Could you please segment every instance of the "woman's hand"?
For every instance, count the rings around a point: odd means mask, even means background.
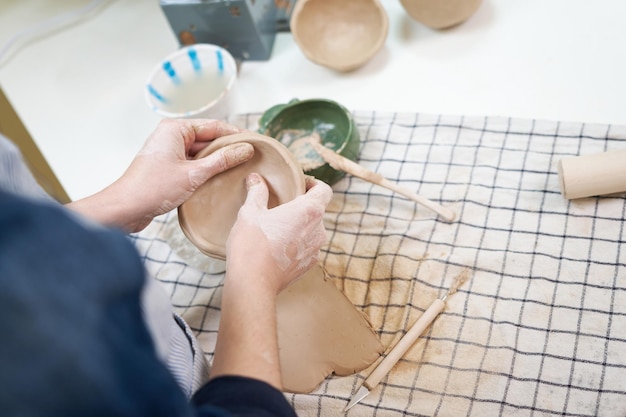
[[[328,185],[311,177],[307,177],[307,192],[291,201],[271,209],[267,209],[269,193],[266,183],[260,175],[251,173],[246,180],[248,192],[247,199],[239,211],[237,220],[231,231],[227,243],[227,273],[229,279],[247,279],[256,281],[252,285],[262,283],[272,289],[276,294],[309,269],[317,262],[320,249],[327,239],[326,232],[323,223],[323,217],[326,207],[332,197],[332,190]],[[248,273],[238,273],[243,266]]]
[[[331,187],[322,182],[307,177],[307,192],[291,201],[271,209],[267,209],[268,199],[268,187],[258,174],[250,174],[246,181],[248,192],[247,198],[240,210],[227,242],[227,261],[219,329],[211,374],[211,378],[227,375],[239,375],[262,380],[281,390],[282,384],[278,348],[276,322],[276,298],[279,292],[304,273],[317,262],[320,248],[326,241],[326,234],[323,224],[323,215],[332,195]]]
[[[211,141],[222,136],[238,133],[241,130],[222,121],[211,120],[175,119],[167,119],[160,122],[155,131],[151,134],[126,171],[117,181],[97,194],[69,204],[68,206],[86,216],[104,224],[121,227],[129,232],[138,232],[147,226],[154,217],[168,212],[182,204],[197,188],[210,178],[251,158],[254,151],[252,146],[244,143],[227,146],[204,158],[193,160],[193,156]]]

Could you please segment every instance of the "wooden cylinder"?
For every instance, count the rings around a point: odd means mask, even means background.
[[[626,150],[615,150],[607,152],[566,158],[559,161],[558,170],[561,192],[565,199],[572,199],[617,193],[626,191]]]

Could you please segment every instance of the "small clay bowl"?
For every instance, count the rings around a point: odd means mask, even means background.
[[[388,17],[385,10],[379,0],[297,0],[290,21],[291,32],[296,43],[308,59],[320,65],[342,72],[352,71],[360,67],[373,57],[385,43],[388,32]]]
[[[226,240],[237,218],[238,211],[245,201],[247,194],[245,179],[252,172],[258,173],[265,179],[269,189],[269,199],[268,208],[272,208],[289,201],[305,193],[305,177],[301,167],[293,155],[284,145],[272,138],[253,132],[245,132],[218,138],[197,154],[196,158],[202,158],[230,144],[245,142],[254,146],[254,155],[252,159],[240,165],[223,172],[210,179],[193,193],[191,197],[178,208],[178,220],[184,234],[200,251],[209,256],[220,259],[226,259]]]
[[[474,14],[482,2],[482,0],[400,0],[400,2],[409,16],[415,20],[433,29],[446,29],[461,24]]]
[[[326,163],[312,147],[297,146],[300,139],[313,136],[322,144],[339,154],[351,160],[356,161],[360,146],[360,136],[353,118],[347,109],[335,101],[324,99],[313,99],[303,100],[293,99],[289,103],[276,105],[264,112],[259,121],[259,132],[264,135],[275,138],[289,149],[295,156],[306,174],[332,185],[345,176],[345,172],[337,170]]]

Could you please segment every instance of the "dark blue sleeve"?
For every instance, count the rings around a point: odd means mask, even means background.
[[[140,293],[145,280],[143,267],[133,246],[122,232],[84,225],[58,204],[31,200],[0,191],[0,408],[5,416],[182,416],[193,415],[186,398],[164,365],[159,361],[143,319],[140,304]]]
[[[101,416],[156,417],[264,415],[284,415],[288,405],[281,393],[261,383],[243,378],[217,380],[204,387],[193,402],[189,402],[164,364],[159,360],[142,316],[140,297],[145,278],[143,266],[134,247],[126,235],[119,231],[87,225],[56,203],[37,201],[0,191],[0,408],[2,416]]]
[[[264,382],[254,379],[236,376],[223,376],[210,381],[195,394],[192,400],[201,416],[204,410],[208,411],[215,407],[230,411],[233,415],[240,416],[271,417],[269,416],[296,417],[295,412],[286,400],[283,393]]]

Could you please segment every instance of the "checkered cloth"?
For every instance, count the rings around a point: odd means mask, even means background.
[[[459,220],[451,224],[438,220],[433,212],[385,189],[348,175],[333,187],[335,194],[324,219],[329,239],[321,261],[338,287],[369,318],[385,346],[391,347],[436,298],[443,296],[457,275],[468,267],[471,278],[449,299],[443,312],[374,391],[346,414],[353,416],[626,416],[626,200],[623,194],[569,201],[560,196],[556,166],[560,158],[626,147],[626,127],[491,117],[463,117],[354,111],[361,138],[359,164],[456,211]],[[202,256],[180,233],[175,212],[161,217],[135,238],[150,271],[165,285],[179,314],[187,320],[211,360],[218,326],[224,263]],[[351,395],[373,369],[373,365],[355,376],[327,378],[314,392],[304,395],[286,394],[300,416],[341,416]],[[232,123],[255,130],[259,114],[237,116]]]

